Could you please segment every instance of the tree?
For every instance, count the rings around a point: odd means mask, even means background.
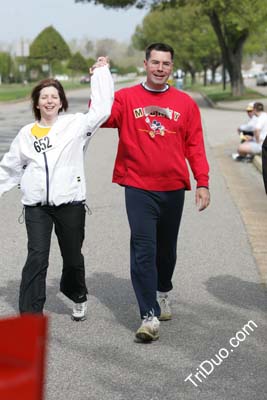
[[[92,1],[96,4],[101,4],[105,7],[124,8],[133,6],[138,7],[152,7],[156,4],[163,4],[167,7],[190,5],[195,8],[197,12],[201,11],[203,14],[207,15],[217,37],[222,54],[223,62],[229,73],[230,77],[232,92],[234,96],[242,95],[244,91],[244,87],[241,69],[243,50],[243,46],[251,33],[259,31],[265,24],[267,13],[267,0],[171,0],[167,1],[153,0],[74,0],[77,2],[88,2]]]
[[[51,26],[49,26],[42,31],[34,40],[30,47],[30,58],[37,59],[44,62],[45,60],[50,66],[50,74],[51,72],[51,65],[53,61],[60,61],[64,60],[69,59],[70,55],[70,51],[68,46],[60,34]]]
[[[80,52],[76,52],[70,59],[69,63],[68,64],[68,68],[72,70],[75,73],[84,73],[88,72],[88,67],[87,63],[85,59],[81,54]]]
[[[244,47],[244,51],[245,55],[251,56],[255,56],[256,55],[261,56],[267,53],[267,29],[266,25],[262,25],[262,30],[261,32],[257,31],[252,33],[249,37]]]
[[[131,45],[129,46],[128,44],[119,42],[113,39],[102,39],[96,41],[95,46],[96,53],[95,54],[96,58],[103,55],[109,55],[110,60],[121,67],[127,68],[131,66],[137,65],[140,60],[140,52],[135,49],[133,49]],[[143,57],[143,51],[142,54]]]
[[[173,47],[175,51],[175,68],[183,69],[186,73],[190,72],[193,84],[195,80],[195,75],[197,71],[207,70],[207,68],[216,69],[221,62],[221,56],[216,37],[210,25],[207,17],[202,15],[197,17],[189,6],[164,9],[161,5],[154,8],[144,19],[142,25],[137,27],[132,39],[134,44],[137,48],[144,49],[149,43],[157,41],[165,41]]]
[[[84,47],[87,54],[87,56],[89,56],[93,53],[94,49],[94,45],[92,41],[91,40],[87,40]]]
[[[94,56],[95,49],[94,48],[94,43],[86,37],[79,39],[71,39],[68,43],[68,45],[72,54],[78,52],[80,52],[82,56],[86,58]]]
[[[180,4],[187,4],[199,7],[201,12],[208,16],[211,24],[217,37],[222,54],[223,64],[230,76],[231,86],[233,96],[241,96],[244,92],[244,87],[242,71],[243,48],[251,33],[260,32],[265,25],[265,21],[267,14],[266,0],[182,0],[178,0]]]
[[[6,52],[0,52],[0,81],[7,82],[9,81],[11,73],[12,73],[12,60],[10,54]]]

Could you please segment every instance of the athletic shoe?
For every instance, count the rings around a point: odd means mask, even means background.
[[[136,338],[143,342],[149,342],[157,340],[159,337],[159,329],[160,323],[157,317],[153,316],[148,317],[147,315],[142,321],[142,323],[140,327],[137,331],[135,337],[136,335]]]
[[[157,300],[161,310],[161,313],[159,319],[161,321],[165,321],[170,320],[172,319],[172,315],[168,295],[158,295]]]
[[[232,159],[235,161],[244,161],[245,159],[245,157],[240,155],[238,154],[240,153],[233,153],[232,155]]]
[[[87,301],[80,303],[74,303],[73,308],[72,316],[71,316],[73,321],[84,321],[86,318],[87,305]]]

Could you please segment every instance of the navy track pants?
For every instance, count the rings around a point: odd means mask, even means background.
[[[139,306],[141,318],[153,314],[156,316],[160,316],[160,309],[156,297],[156,291],[167,292],[172,289],[172,276],[175,268],[176,258],[177,241],[180,223],[183,210],[185,190],[183,189],[165,192],[151,191],[130,187],[125,187],[125,193],[126,209],[131,232],[130,254],[131,276],[133,286]]]

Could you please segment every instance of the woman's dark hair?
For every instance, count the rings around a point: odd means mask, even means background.
[[[162,43],[152,43],[146,48],[145,53],[145,57],[147,61],[149,60],[151,53],[152,50],[167,52],[170,52],[172,61],[174,57],[174,51],[172,47],[166,44]]]
[[[40,110],[37,108],[39,100],[41,90],[44,88],[49,87],[53,87],[57,89],[60,99],[62,106],[59,111],[60,113],[62,110],[67,111],[68,107],[68,102],[65,94],[64,89],[59,81],[51,78],[49,78],[41,81],[34,87],[31,93],[32,106],[32,110],[35,116],[36,120],[40,121],[41,117]]]

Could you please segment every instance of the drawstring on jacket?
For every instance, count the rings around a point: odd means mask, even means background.
[[[85,203],[84,204],[86,211],[90,217],[92,214],[92,212],[88,205]]]
[[[18,222],[19,224],[23,224],[25,220],[25,206],[23,206],[22,211],[18,218]]]

